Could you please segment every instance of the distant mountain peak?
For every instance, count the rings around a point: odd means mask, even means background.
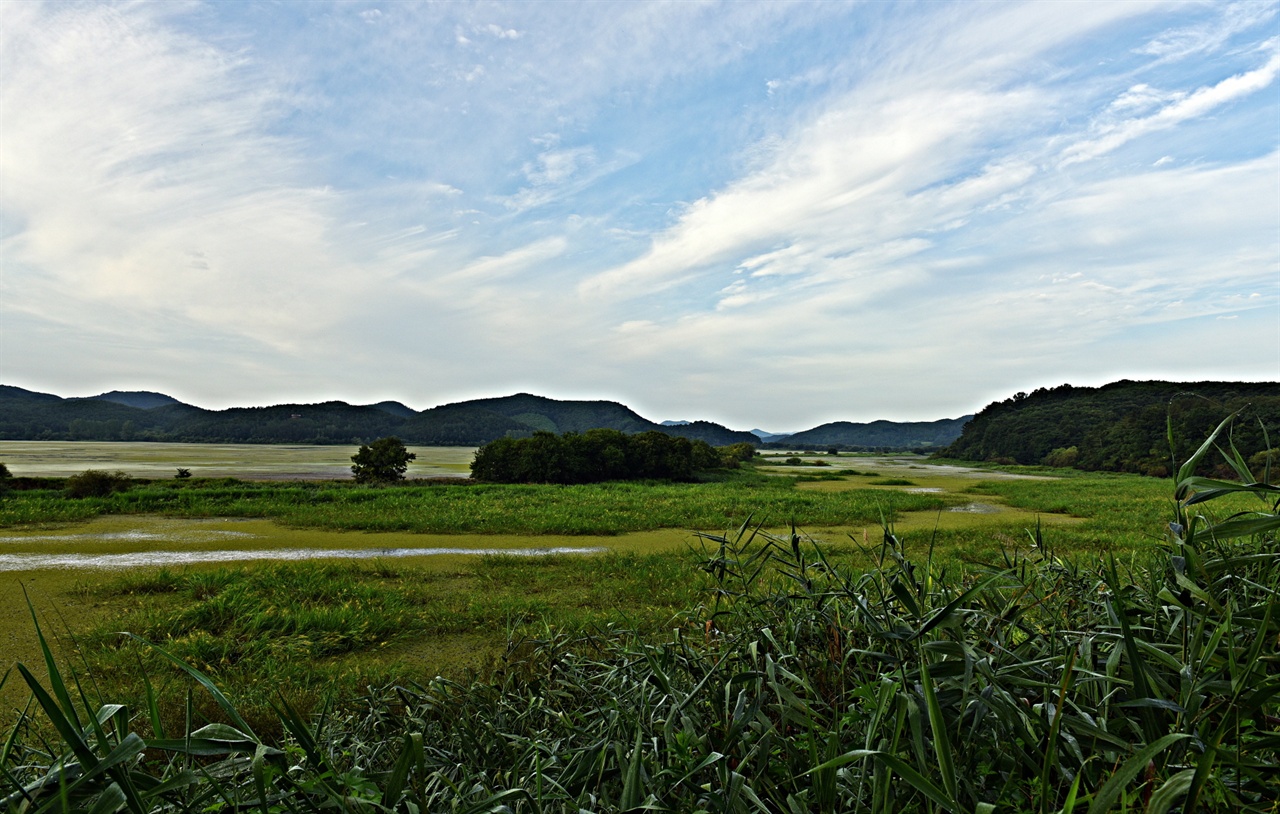
[[[682,426],[690,424],[692,422],[685,420],[665,420],[659,423],[663,426]]]
[[[178,400],[165,394],[149,391],[122,391],[115,390],[88,398],[88,399],[107,401],[141,409],[152,409],[158,407],[183,403]]]
[[[406,418],[417,415],[417,411],[397,401],[391,400],[386,400],[369,406],[395,416],[402,418]]]

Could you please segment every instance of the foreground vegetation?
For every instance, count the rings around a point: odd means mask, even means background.
[[[14,810],[543,811],[1038,811],[1275,811],[1280,780],[1280,555],[1276,551],[1280,488],[1254,481],[1242,460],[1228,456],[1241,480],[1216,483],[1190,475],[1207,445],[1180,472],[1163,547],[1145,556],[1076,560],[1056,555],[1052,536],[1036,535],[1034,549],[963,569],[906,547],[890,528],[873,551],[874,569],[851,568],[799,535],[773,536],[744,523],[736,534],[705,536],[689,606],[662,630],[661,619],[616,619],[574,628],[528,627],[484,680],[405,682],[369,692],[360,703],[309,717],[280,696],[274,717],[284,736],[267,736],[206,674],[169,650],[132,641],[150,675],[139,714],[97,695],[93,681],[60,667],[46,649],[47,684],[20,667],[48,724],[22,720],[0,748],[8,806]],[[188,679],[190,693],[176,724],[156,700],[169,669]],[[1221,517],[1213,507],[1231,496],[1253,497],[1254,509]],[[263,618],[236,636],[247,640],[275,622]],[[212,597],[231,594],[232,581],[207,586]],[[237,626],[244,616],[229,605],[221,614]],[[308,592],[301,583],[290,588],[294,601]],[[365,601],[353,587],[348,605]]]

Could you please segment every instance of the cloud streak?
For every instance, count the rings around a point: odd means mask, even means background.
[[[1277,277],[1280,273],[1275,4],[1045,3],[903,5],[682,3],[237,4],[90,4],[0,3],[0,363],[6,382],[72,394],[147,386],[211,406],[305,399],[398,400],[421,406],[524,389],[556,396],[619,398],[653,417],[709,417],[737,426],[797,427],[833,419],[940,418],[1040,384],[1099,383],[1109,376],[1203,375],[1228,354],[1234,376],[1267,377],[1280,363]],[[1197,338],[1181,358],[1165,349],[1161,330]]]

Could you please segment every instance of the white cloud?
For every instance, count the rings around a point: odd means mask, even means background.
[[[277,6],[207,5],[0,3],[0,367],[120,388],[131,369],[154,389],[201,390],[219,404],[378,391],[420,406],[515,389],[616,397],[645,412],[794,427],[824,418],[937,417],[1019,389],[1103,374],[1211,370],[1213,353],[1275,313],[1280,260],[1275,107],[1276,44],[1262,28],[1274,8],[1146,3],[936,3],[913,6],[642,2],[622,4],[390,4],[362,12],[342,4]],[[1090,161],[1147,138],[1154,145],[1136,162]],[[1180,359],[1142,331],[1196,338]],[[1256,344],[1231,370],[1266,370],[1269,357]]]
[[[909,236],[913,230],[941,228],[978,199],[986,204],[1025,181],[1031,170],[1020,162],[988,166],[968,175],[971,148],[984,136],[1011,124],[1037,106],[1034,94],[1019,91],[1002,94],[924,92],[886,100],[870,100],[855,95],[784,142],[764,169],[687,208],[676,226],[657,239],[645,256],[592,278],[581,287],[584,296],[612,298],[645,295],[683,281],[718,264],[745,264],[757,274],[798,273],[797,267],[783,268],[778,261],[806,257],[842,255]],[[795,244],[786,252],[769,254],[767,262],[754,254],[784,238]],[[949,183],[937,181],[958,173],[965,174]]]
[[[286,140],[270,135],[271,124],[285,102],[280,92],[263,83],[248,58],[226,54],[164,27],[143,7],[59,7],[47,14],[6,12],[3,63],[4,138],[0,142],[0,207],[8,218],[20,213],[21,228],[3,239],[5,305],[60,324],[114,325],[117,332],[156,330],[158,338],[180,327],[205,326],[219,333],[241,335],[280,350],[294,348],[342,314],[343,299],[375,281],[355,268],[334,244],[333,193],[306,185],[307,169]]]
[[[1280,70],[1280,53],[1273,50],[1266,64],[1257,69],[1232,76],[1211,86],[1201,88],[1189,94],[1173,94],[1167,97],[1169,101],[1152,114],[1138,118],[1133,118],[1102,126],[1099,135],[1072,145],[1064,151],[1061,166],[1065,167],[1075,163],[1091,160],[1113,151],[1127,143],[1147,134],[1172,128],[1188,120],[1204,116],[1219,107],[1269,87]]]
[[[1163,32],[1135,50],[1139,53],[1152,55],[1170,60],[1181,59],[1197,54],[1216,51],[1222,48],[1234,36],[1269,22],[1276,15],[1276,5],[1272,2],[1234,2],[1223,5],[1218,9],[1220,13],[1194,25],[1176,27]]]
[[[575,174],[580,167],[593,165],[596,161],[595,152],[591,147],[585,146],[572,149],[547,151],[537,157],[536,163],[526,164],[523,171],[529,182],[539,186],[561,183]]]
[[[537,267],[541,263],[561,256],[567,248],[566,238],[558,236],[543,239],[500,255],[482,257],[453,272],[433,279],[426,287],[431,297],[454,297],[462,294],[463,290],[479,284],[492,284]]]
[[[494,24],[489,24],[482,29],[487,33],[494,38],[512,40],[519,39],[521,35],[519,31]]]
[[[549,204],[585,190],[613,173],[634,163],[639,156],[621,152],[608,161],[601,161],[592,147],[582,146],[573,148],[546,150],[522,166],[521,172],[528,184],[513,195],[495,197],[506,209],[519,213]]]

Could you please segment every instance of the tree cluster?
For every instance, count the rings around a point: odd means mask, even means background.
[[[964,429],[961,437],[942,454],[954,458],[1033,465],[1068,466],[1086,470],[1131,472],[1159,476],[1169,475],[1172,460],[1186,460],[1226,416],[1239,411],[1230,439],[1219,439],[1224,444],[1231,440],[1240,449],[1267,449],[1266,427],[1270,429],[1272,440],[1280,423],[1280,385],[1268,383],[1188,383],[1120,381],[1100,388],[1062,386],[1022,393],[984,408]],[[1206,460],[1200,474],[1211,474],[1220,461]]]
[[[654,431],[632,434],[610,429],[593,429],[582,433],[557,434],[546,431],[535,432],[532,437],[498,439],[477,449],[472,466],[472,477],[480,481],[500,483],[551,483],[568,484],[637,479],[690,480],[700,471],[737,466],[743,460],[749,460],[754,451],[750,444],[736,444],[718,449],[703,441],[677,437]]]

